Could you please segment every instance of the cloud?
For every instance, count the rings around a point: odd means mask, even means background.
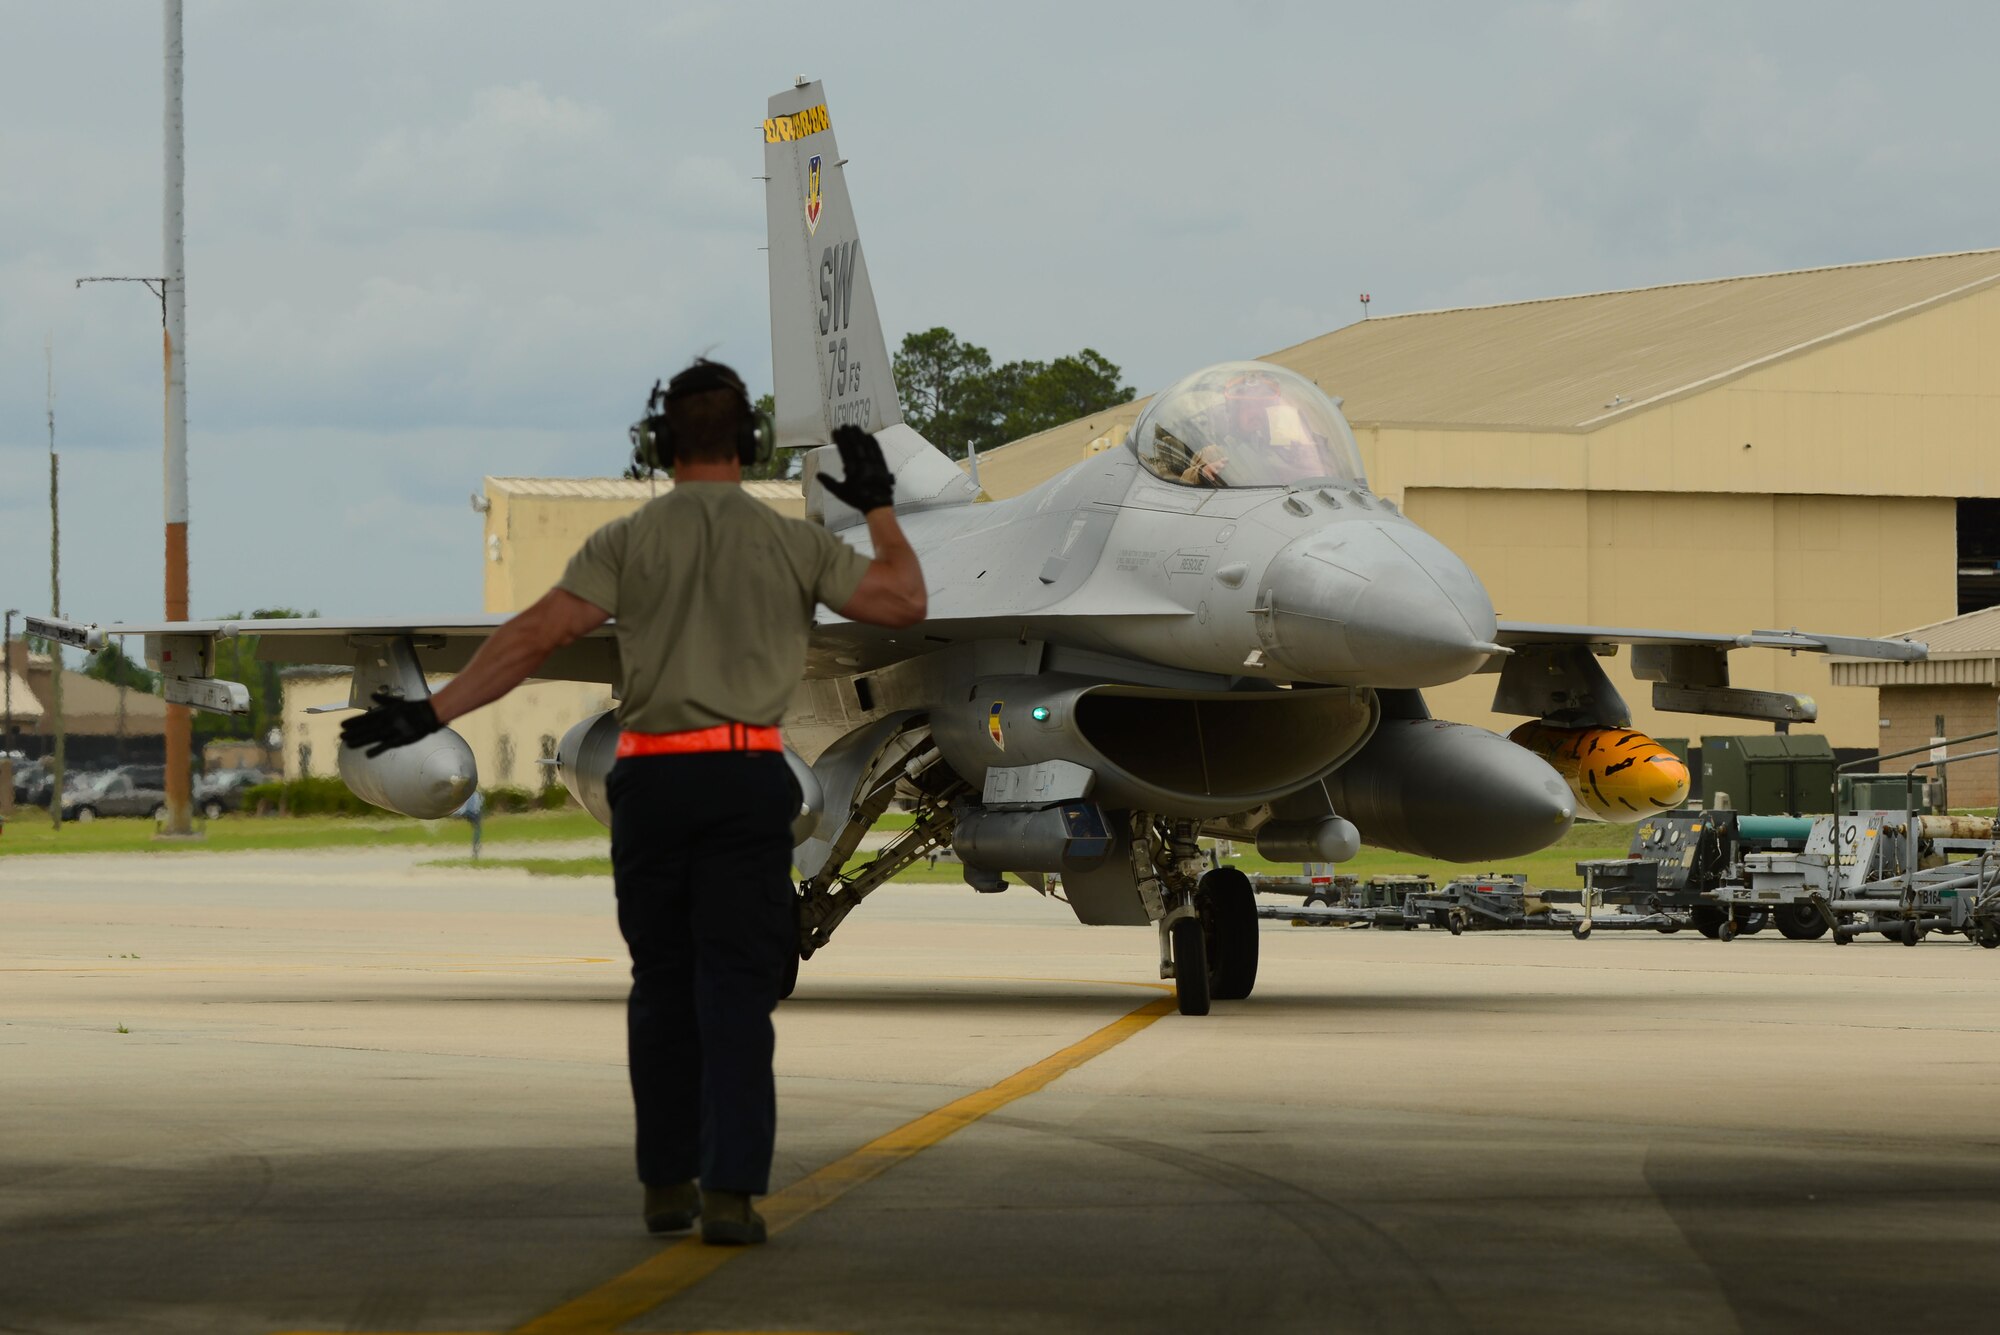
[[[394,129],[375,140],[329,202],[332,225],[360,234],[413,227],[516,231],[586,227],[606,208],[605,185],[618,179],[612,117],[606,109],[545,92],[535,81],[476,91],[469,112],[449,125]]]

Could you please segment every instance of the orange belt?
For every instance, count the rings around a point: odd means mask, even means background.
[[[759,751],[781,751],[783,746],[780,729],[775,726],[758,726],[730,723],[707,728],[667,733],[647,733],[621,731],[616,751],[617,757],[694,754],[721,752]]]

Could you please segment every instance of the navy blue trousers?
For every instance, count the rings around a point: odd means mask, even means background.
[[[698,1179],[710,1191],[767,1193],[776,1123],[772,1018],[788,956],[795,948],[790,823],[798,808],[798,787],[781,755],[772,751],[620,758],[611,772],[612,848],[619,924],[632,956],[633,983],[628,1002],[628,1054],[637,1125],[637,1167],[642,1183],[661,1187]]]

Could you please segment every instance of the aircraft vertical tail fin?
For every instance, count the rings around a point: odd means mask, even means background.
[[[821,84],[804,81],[770,98],[764,133],[776,444],[781,447],[823,446],[836,426],[851,423],[877,434],[896,479],[898,508],[964,503],[976,499],[977,489],[956,465],[905,424],[884,337]],[[807,458],[807,512],[841,527],[852,514],[815,485],[819,454]]]

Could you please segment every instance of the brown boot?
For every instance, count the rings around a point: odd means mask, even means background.
[[[751,1245],[765,1243],[767,1236],[766,1222],[752,1207],[750,1194],[705,1190],[701,1192],[701,1217],[703,1242],[712,1245]]]
[[[643,1216],[647,1230],[655,1234],[684,1231],[691,1228],[702,1207],[701,1193],[692,1181],[664,1187],[646,1186],[644,1190]]]

